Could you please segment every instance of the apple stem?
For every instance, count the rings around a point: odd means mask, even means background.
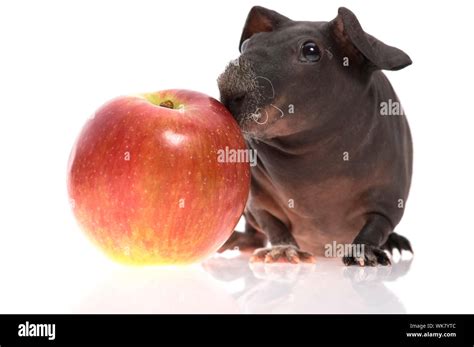
[[[174,108],[174,105],[172,101],[170,100],[166,100],[164,101],[159,104],[160,106],[172,109]]]

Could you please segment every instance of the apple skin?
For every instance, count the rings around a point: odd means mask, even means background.
[[[218,151],[226,148],[239,150],[247,149],[239,127],[227,109],[218,101],[204,94],[187,90],[167,90],[159,92],[117,98],[103,105],[85,125],[71,153],[68,168],[68,192],[76,219],[89,238],[111,257],[121,263],[146,265],[169,264],[182,264],[200,261],[212,254],[228,239],[243,212],[249,194],[250,176],[249,162],[218,162]],[[159,106],[163,101],[172,102],[175,108]]]

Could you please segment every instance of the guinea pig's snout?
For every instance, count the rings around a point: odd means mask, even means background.
[[[255,109],[259,94],[256,76],[252,68],[250,61],[241,56],[238,60],[237,64],[235,60],[228,65],[225,70],[218,78],[218,86],[220,93],[220,100],[229,110],[237,121],[238,121],[247,114]]]

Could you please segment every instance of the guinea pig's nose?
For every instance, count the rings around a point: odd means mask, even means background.
[[[243,93],[240,93],[231,98],[230,99],[230,104],[236,106],[240,105],[243,101],[245,97],[245,92],[241,92]]]
[[[244,92],[243,92],[224,98],[223,103],[229,110],[232,114],[237,115],[244,101],[246,93]]]

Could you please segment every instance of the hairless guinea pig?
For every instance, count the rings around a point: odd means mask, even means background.
[[[412,171],[412,144],[409,126],[396,94],[382,70],[399,70],[411,64],[409,56],[399,49],[387,45],[363,31],[355,15],[346,8],[340,8],[337,17],[329,22],[294,21],[276,12],[260,7],[253,7],[248,15],[240,41],[240,57],[229,64],[225,71],[217,80],[222,100],[242,128],[249,150],[257,152],[257,164],[251,169],[251,191],[244,214],[246,221],[245,233],[235,232],[219,251],[237,247],[243,251],[253,251],[252,262],[315,262],[315,256],[327,256],[329,248],[341,245],[358,246],[363,252],[349,252],[352,248],[344,247],[343,262],[347,265],[387,265],[391,262],[386,252],[395,249],[412,251],[409,240],[393,231],[403,214],[410,187]]]

